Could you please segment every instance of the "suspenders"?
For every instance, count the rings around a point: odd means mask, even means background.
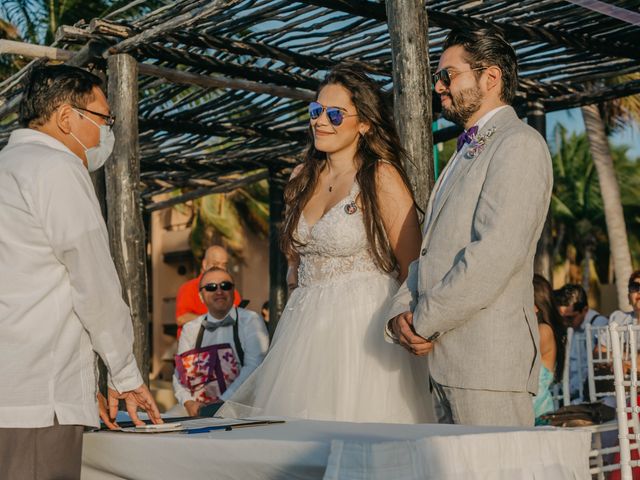
[[[238,308],[235,306],[236,320],[233,325],[233,336],[235,349],[239,359],[240,366],[244,366],[244,351],[241,344],[239,336],[239,315]],[[201,325],[198,333],[196,341],[195,348],[198,349],[202,347],[203,336],[205,331],[204,325]]]

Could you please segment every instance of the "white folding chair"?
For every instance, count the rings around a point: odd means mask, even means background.
[[[614,377],[611,367],[613,362],[612,342],[609,326],[593,326],[588,324],[585,329],[584,339],[583,339],[586,351],[582,357],[586,357],[587,363],[587,380],[589,395],[585,399],[592,403],[600,400],[604,401],[611,400],[615,395],[615,388],[609,387]],[[593,440],[593,449],[590,455],[591,461],[591,473],[599,480],[604,480],[604,473],[620,469],[618,464],[604,465],[603,455],[613,454],[621,450],[619,445],[603,447],[602,434],[618,430],[618,423],[614,420],[601,425],[595,425],[591,427]],[[584,392],[581,392],[582,398],[584,398]]]
[[[621,326],[614,323],[610,325],[611,347],[613,355],[614,380],[616,399],[618,426],[618,433],[620,448],[620,462],[622,480],[632,480],[632,467],[640,466],[640,460],[631,460],[631,450],[637,450],[640,439],[640,424],[639,411],[637,399],[638,395],[638,371],[637,367],[638,345],[637,337],[640,330],[640,325],[633,325]],[[625,366],[629,366],[628,373],[625,373]],[[629,399],[629,405],[627,405],[627,395]]]
[[[598,326],[586,325],[586,329],[587,366],[589,394],[589,402],[595,402],[601,399],[615,396],[615,389],[613,389],[612,382],[614,378],[611,368],[613,357],[612,351],[610,347],[611,343],[611,337],[609,326]],[[599,369],[599,373],[596,373],[596,367],[605,367]]]
[[[552,385],[551,390],[552,398],[554,406],[554,410],[557,410],[563,406],[569,405],[571,401],[570,394],[570,359],[571,347],[574,336],[574,330],[570,327],[567,332],[567,338],[565,348],[565,353],[563,369],[562,383],[556,383]]]
[[[584,330],[575,332],[573,328],[569,327],[567,331],[567,351],[566,356],[569,360],[569,367],[567,372],[567,376],[562,379],[566,381],[566,386],[569,390],[569,398],[570,402],[577,401],[581,402],[586,401],[584,389],[585,381],[587,378],[587,353],[586,334]],[[576,390],[571,388],[572,372],[577,378],[577,397],[575,396]],[[575,349],[576,364],[573,373],[570,364],[571,355]]]

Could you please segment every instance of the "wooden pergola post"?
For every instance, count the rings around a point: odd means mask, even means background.
[[[429,195],[434,184],[432,117],[432,100],[428,45],[428,23],[424,0],[385,0],[391,43],[393,68],[394,120],[403,146],[410,158],[405,167],[413,188],[417,203],[422,210],[426,210]]]
[[[117,118],[113,128],[116,140],[112,155],[105,167],[108,221],[107,221],[112,256],[122,285],[124,298],[131,310],[134,334],[134,353],[145,382],[148,382],[149,368],[148,327],[149,323],[148,310],[146,265],[146,244],[145,231],[142,219],[140,192],[140,166],[138,136],[138,80],[137,61],[127,54],[119,54],[108,57],[108,96],[112,114]]]
[[[282,223],[284,212],[284,200],[283,196],[284,188],[284,180],[278,177],[275,169],[269,167],[269,289],[269,320],[268,327],[270,336],[272,337],[287,300],[287,261],[279,245],[279,234]]]
[[[551,207],[549,207],[544,227],[537,245],[534,263],[534,272],[541,275],[549,281],[553,285],[553,257],[552,252],[553,248],[552,233],[552,223]],[[527,118],[527,123],[539,133],[546,141],[546,119],[544,106],[541,102],[536,100],[528,103]]]

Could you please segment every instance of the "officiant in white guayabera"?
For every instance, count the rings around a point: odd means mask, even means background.
[[[141,375],[133,353],[133,330],[130,310],[123,300],[121,287],[109,249],[108,233],[89,173],[101,167],[110,156],[115,140],[112,128],[117,119],[113,117],[99,78],[81,69],[65,65],[36,65],[25,78],[19,113],[21,127],[12,132],[7,144],[0,153],[0,332],[0,478],[26,480],[57,479],[73,480],[80,478],[84,426],[99,427],[99,417],[112,429],[119,400],[124,400],[133,422],[143,424],[136,414],[136,407],[144,408],[155,423],[162,422],[157,406]],[[97,394],[96,353],[103,359],[108,371],[108,397]]]
[[[447,38],[434,80],[435,92],[440,95],[444,117],[466,128],[458,142],[458,149],[436,184],[427,207],[420,257],[411,266],[408,278],[399,291],[388,314],[387,337],[398,342],[417,355],[427,355],[438,421],[442,423],[533,426],[534,420],[531,397],[537,390],[539,370],[538,333],[534,312],[532,280],[535,249],[542,230],[549,204],[552,186],[552,169],[549,151],[543,137],[519,119],[511,105],[517,88],[517,62],[514,50],[499,33],[488,29],[476,31],[452,31]]]

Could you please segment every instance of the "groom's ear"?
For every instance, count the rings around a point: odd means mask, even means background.
[[[486,69],[485,73],[486,79],[486,86],[487,90],[492,90],[496,89],[499,91],[496,93],[500,94],[500,91],[503,87],[502,76],[502,72],[499,67],[495,66],[491,66]]]

